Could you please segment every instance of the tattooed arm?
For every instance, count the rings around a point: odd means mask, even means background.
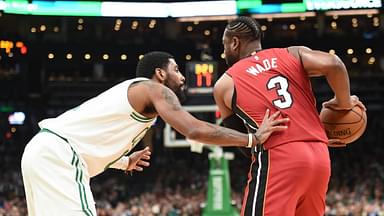
[[[152,104],[159,116],[176,130],[188,138],[194,140],[204,143],[215,144],[219,144],[223,146],[246,146],[248,142],[248,135],[224,128],[218,126],[210,123],[199,120],[183,109],[177,97],[173,91],[163,85],[154,83],[150,92],[150,97]]]
[[[160,84],[152,83],[148,90],[149,98],[152,104],[159,116],[176,130],[188,138],[199,142],[224,146],[238,146],[245,147],[248,143],[248,135],[240,132],[196,119],[196,118],[183,109],[176,95],[168,88]],[[272,115],[269,119],[267,117],[265,125],[268,127],[263,131],[268,132],[275,129],[272,128],[279,127],[275,125],[281,123],[280,120],[275,120],[276,116]],[[256,139],[253,139],[253,145],[256,145]]]

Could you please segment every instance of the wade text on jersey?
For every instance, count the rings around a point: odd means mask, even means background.
[[[277,68],[277,58],[271,58],[269,59],[265,59],[261,61],[258,61],[255,65],[251,66],[245,70],[249,73],[256,76],[260,73],[267,71],[273,68]]]

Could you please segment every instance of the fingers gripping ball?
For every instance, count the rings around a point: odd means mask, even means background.
[[[339,139],[343,142],[347,144],[353,142],[359,138],[364,132],[366,128],[367,122],[367,118],[366,111],[359,106],[355,105],[351,110],[335,110],[328,108],[323,107],[320,113],[320,118],[325,128],[327,135],[329,139]]]

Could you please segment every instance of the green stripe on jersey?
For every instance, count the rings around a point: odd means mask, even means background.
[[[131,117],[137,121],[144,123],[147,123],[153,121],[153,118],[148,118],[141,115],[135,112],[132,112],[130,115]]]

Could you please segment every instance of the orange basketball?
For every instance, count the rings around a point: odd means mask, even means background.
[[[339,139],[343,142],[347,144],[352,142],[358,139],[364,132],[366,128],[367,122],[367,117],[366,113],[362,108],[358,106],[354,106],[352,110],[335,110],[328,108],[323,107],[320,113],[320,118],[325,128],[328,138],[333,139]]]

